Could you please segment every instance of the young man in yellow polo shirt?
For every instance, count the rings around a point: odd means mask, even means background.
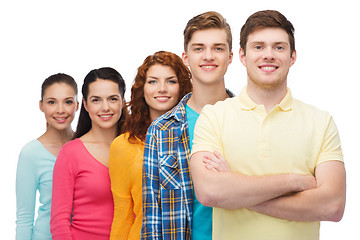
[[[345,205],[345,170],[338,131],[332,117],[327,113],[293,98],[287,86],[287,77],[289,69],[295,63],[296,57],[293,25],[278,11],[259,11],[250,16],[242,28],[240,36],[240,59],[247,71],[247,85],[237,97],[204,108],[196,124],[190,166],[191,173],[197,198],[202,204],[214,207],[213,224],[213,239],[290,240],[312,240],[319,239],[319,231],[320,221],[339,221],[342,217]]]

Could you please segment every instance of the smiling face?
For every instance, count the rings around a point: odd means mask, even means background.
[[[183,53],[183,60],[185,64],[190,67],[194,86],[197,83],[213,84],[223,80],[229,64],[231,63],[233,54],[229,49],[229,46],[226,33],[224,29],[211,28],[213,29],[202,30],[196,31],[189,42],[187,51]]]
[[[174,70],[171,67],[159,64],[155,64],[149,68],[146,74],[144,89],[144,96],[145,100],[149,107],[151,120],[154,120],[171,109],[177,104],[179,99],[180,89],[179,82]]]
[[[265,28],[257,30],[249,35],[246,45],[246,55],[242,48],[239,53],[241,62],[247,68],[248,84],[250,86],[256,86],[263,89],[268,89],[287,88],[287,77],[290,67],[295,63],[296,57],[296,51],[291,52],[288,34],[282,28]]]
[[[48,127],[49,128],[54,128],[57,130],[65,130],[72,127],[70,125],[74,118],[76,112],[78,108],[78,104],[77,100],[76,93],[73,88],[67,84],[63,83],[54,83],[46,88],[46,89],[39,104],[41,112],[44,112]]]
[[[118,84],[110,80],[98,79],[96,81],[89,84],[89,90],[87,99],[84,102],[84,106],[90,117],[92,125],[92,128],[100,128],[105,129],[114,128],[116,132],[117,125],[116,125],[121,116],[121,112],[123,103],[119,90]]]

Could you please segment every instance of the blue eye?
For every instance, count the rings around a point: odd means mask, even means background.
[[[47,103],[51,105],[55,104],[55,101],[51,100],[50,99]]]
[[[73,101],[71,100],[67,100],[65,103],[69,105],[73,104]]]

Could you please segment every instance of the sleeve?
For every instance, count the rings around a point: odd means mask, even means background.
[[[73,202],[73,198],[75,182],[75,175],[73,165],[74,158],[74,154],[71,153],[70,149],[65,149],[66,145],[61,149],[54,166],[53,177],[52,199],[51,210],[50,230],[52,234],[52,240],[72,240],[72,236],[70,228],[71,217]]]
[[[162,239],[162,227],[161,225],[162,221],[161,217],[160,194],[159,174],[158,161],[158,148],[156,139],[156,132],[154,129],[153,125],[151,125],[147,132],[145,144],[143,166],[142,184],[143,194],[143,219],[141,233],[141,239],[150,239],[154,240],[158,239]]]
[[[16,198],[17,210],[16,214],[17,218],[16,223],[16,239],[23,240],[31,239],[32,235],[34,219],[36,196],[37,187],[38,181],[38,177],[36,171],[35,161],[33,154],[28,149],[24,147],[21,152],[19,156],[17,168],[16,179]]]
[[[343,155],[341,147],[340,139],[338,131],[335,122],[331,116],[329,116],[326,127],[324,135],[323,142],[317,163],[318,166],[321,163],[328,161],[343,161]]]
[[[109,172],[111,183],[111,188],[113,196],[114,204],[114,216],[111,228],[110,239],[128,239],[129,233],[134,223],[134,205],[131,194],[131,187],[130,183],[132,176],[131,175],[132,171],[129,168],[133,159],[126,157],[130,155],[132,150],[125,146],[127,140],[121,137],[115,139],[111,146],[110,150],[109,163]]]
[[[224,155],[221,141],[220,132],[219,128],[222,124],[217,116],[213,110],[214,106],[207,105],[203,109],[196,123],[194,131],[194,136],[192,150],[191,154],[194,154],[195,152],[204,151],[212,152],[215,150],[219,151],[223,155]]]

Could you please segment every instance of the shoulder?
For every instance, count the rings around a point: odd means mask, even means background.
[[[310,104],[305,103],[297,99],[293,99],[295,111],[297,111],[301,113],[304,117],[306,116],[318,121],[329,121],[331,118],[331,116],[329,112],[322,110]]]
[[[148,130],[148,133],[159,130],[161,131],[165,131],[174,127],[178,127],[185,123],[186,121],[186,109],[185,111],[187,100],[191,97],[192,93],[188,93],[188,94],[184,96],[180,102],[172,109],[155,120],[153,121]]]
[[[79,138],[74,139],[64,144],[61,149],[57,158],[57,163],[59,159],[77,158],[79,156],[84,156],[84,148],[86,151],[85,147],[82,142]]]
[[[129,133],[126,133],[122,134],[115,138],[111,145],[113,146],[111,147],[117,147],[123,145],[121,144],[125,144],[129,142],[128,140],[129,138]]]
[[[234,97],[230,98],[228,98],[223,101],[219,101],[212,105],[209,104],[204,107],[201,113],[202,114],[212,114],[220,116],[223,116],[226,112],[231,111],[235,111],[235,108],[238,103],[238,98]]]
[[[36,138],[35,140],[33,140],[24,145],[24,146],[21,150],[19,155],[19,159],[36,159],[43,154],[46,150],[42,145]]]
[[[24,145],[20,152],[18,162],[18,167],[22,166],[27,167],[38,165],[39,160],[38,162],[37,160],[41,154],[42,151],[41,144],[37,139],[33,140]]]
[[[24,154],[31,154],[40,150],[41,148],[41,143],[36,139],[33,140],[24,145],[22,149],[21,148],[21,153]]]

